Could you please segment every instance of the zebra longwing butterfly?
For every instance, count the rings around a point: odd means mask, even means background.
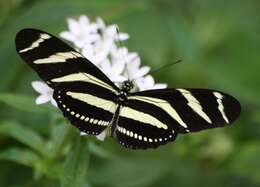
[[[38,74],[50,87],[54,89],[54,98],[63,114],[72,124],[80,130],[90,135],[98,135],[108,127],[111,136],[115,135],[119,143],[126,148],[138,149],[155,148],[159,146],[175,140],[178,133],[186,133],[199,131],[205,129],[221,127],[231,124],[234,120],[238,118],[241,109],[240,104],[235,98],[220,91],[205,89],[166,89],[150,90],[132,93],[133,81],[125,81],[119,89],[106,75],[87,59],[78,52],[62,41],[51,34],[35,29],[24,29],[17,33],[15,42],[17,52],[25,62],[35,70]]]

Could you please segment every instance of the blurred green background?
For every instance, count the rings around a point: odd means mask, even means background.
[[[0,159],[0,187],[54,187],[58,186],[71,187],[130,187],[209,186],[216,186],[233,187],[244,186],[251,187],[260,185],[260,80],[259,76],[260,64],[260,11],[260,1],[256,0],[217,0],[134,0],[130,1],[116,0],[74,0],[0,0]],[[221,129],[216,129],[179,137],[174,143],[170,143],[155,150],[139,151],[133,151],[122,148],[111,138],[102,143],[94,138],[79,137],[77,130],[66,123],[59,112],[49,104],[38,106],[34,104],[36,94],[31,87],[31,81],[38,79],[34,71],[22,63],[15,50],[14,39],[16,32],[22,28],[33,27],[48,31],[57,35],[62,31],[67,30],[66,18],[70,16],[78,16],[84,13],[94,20],[98,15],[108,23],[115,23],[119,25],[122,32],[128,32],[131,38],[126,44],[130,51],[136,51],[140,54],[143,64],[156,67],[182,58],[183,63],[174,66],[170,69],[166,69],[154,75],[158,82],[166,82],[172,87],[196,87],[218,89],[228,93],[239,99],[242,104],[242,114],[233,126]]]

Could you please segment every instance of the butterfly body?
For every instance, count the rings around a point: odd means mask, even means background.
[[[127,98],[130,92],[134,87],[134,85],[132,81],[128,80],[126,82],[125,80],[122,84],[118,94],[117,95],[117,103],[120,105],[125,105],[125,104],[127,100]]]
[[[56,101],[59,108],[67,119],[76,127],[80,130],[90,135],[97,135],[109,128],[109,135],[115,137],[121,145],[127,148],[140,149],[155,148],[159,146],[175,140],[178,134],[201,131],[201,130],[219,127],[223,127],[230,124],[238,118],[241,108],[240,103],[233,97],[220,91],[207,89],[182,88],[176,89],[173,88],[132,92],[134,84],[131,80],[124,81],[119,88],[100,70],[87,59],[78,52],[56,37],[46,32],[35,29],[23,29],[16,35],[16,49],[21,58],[38,73],[39,77],[45,81],[54,91],[53,97]]]
[[[118,123],[120,112],[121,105],[119,104],[118,104],[115,112],[108,128],[109,128],[109,136],[112,137],[113,137],[116,129],[118,125]]]

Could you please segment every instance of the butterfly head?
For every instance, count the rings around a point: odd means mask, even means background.
[[[133,89],[134,85],[132,81],[128,80],[127,80],[123,82],[121,88],[121,90],[127,93],[128,93]]]

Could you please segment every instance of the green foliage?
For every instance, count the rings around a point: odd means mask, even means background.
[[[55,187],[59,186],[68,187],[111,187],[182,186],[260,186],[260,166],[259,162],[260,148],[260,120],[259,116],[260,100],[259,58],[260,38],[258,33],[260,17],[259,8],[260,2],[256,0],[246,1],[239,0],[223,1],[205,1],[193,0],[189,1],[151,0],[128,1],[120,0],[99,0],[95,1],[85,0],[65,1],[53,0],[38,1],[30,0],[1,0],[0,5],[0,121],[0,186],[11,187]],[[235,125],[228,128],[196,133],[189,136],[180,136],[175,142],[155,150],[141,151],[132,151],[122,148],[113,140],[108,139],[104,142],[100,142],[93,138],[79,137],[76,129],[70,126],[57,109],[49,105],[38,106],[34,104],[35,96],[32,95],[31,81],[38,79],[34,72],[22,63],[16,54],[14,43],[15,34],[20,29],[26,27],[35,27],[57,34],[66,29],[66,18],[86,14],[92,18],[99,16],[104,18],[106,22],[118,24],[123,32],[129,33],[131,37],[127,44],[131,51],[137,51],[142,59],[142,63],[156,67],[182,58],[182,63],[154,75],[159,82],[166,82],[173,87],[199,87],[219,89],[229,93],[238,98],[242,104],[242,115]]]
[[[54,107],[45,106],[41,106],[35,105],[35,102],[33,98],[29,96],[25,96],[16,94],[8,93],[9,94],[1,93],[0,96],[0,102],[4,103],[16,109],[21,110],[27,112],[47,112],[48,110],[55,111],[53,108]]]
[[[63,172],[61,176],[61,186],[64,187],[68,187],[75,186],[82,187],[88,185],[87,183],[85,184],[88,165],[89,157],[89,153],[87,141],[82,138],[78,136],[76,140],[67,156],[67,157],[64,163],[64,167]]]

